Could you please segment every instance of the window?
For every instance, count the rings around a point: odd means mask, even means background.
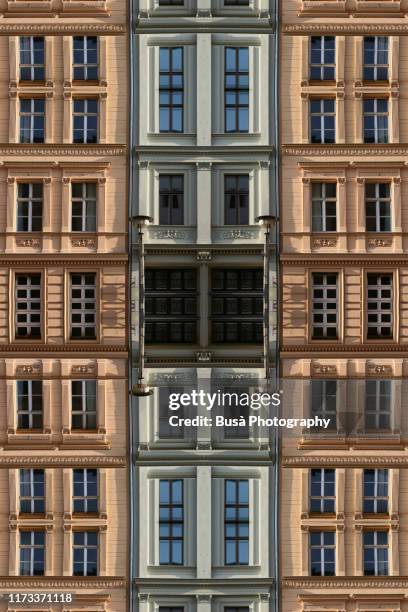
[[[184,6],[184,0],[159,0],[159,6]],[[160,609],[162,609],[161,606]]]
[[[43,469],[19,469],[20,489],[20,513],[31,513],[45,514],[45,474]]]
[[[225,507],[224,522],[225,544],[225,565],[249,565],[249,480],[225,480]]]
[[[364,558],[364,575],[369,576],[384,576],[388,575],[388,533],[385,531],[365,531],[363,534]]]
[[[97,469],[91,468],[84,469],[73,469],[73,513],[98,513],[98,474]]]
[[[225,50],[225,122],[225,131],[229,133],[247,133],[249,130],[249,49],[244,47],[226,47]]]
[[[334,183],[312,183],[312,231],[316,232],[337,231],[337,222],[336,215],[337,203],[336,199],[337,185]]]
[[[71,188],[72,198],[72,202],[71,206],[72,210],[72,231],[92,232],[96,231],[96,183],[72,183]]]
[[[97,430],[97,425],[96,391],[96,380],[71,380],[72,402],[72,429],[85,430]]]
[[[366,98],[363,103],[364,121],[364,143],[388,143],[388,100],[384,98],[380,98],[376,99],[372,98]]]
[[[249,0],[224,0],[224,6],[249,6]]]
[[[391,413],[392,391],[391,381],[387,380],[367,380],[365,384],[365,427],[367,431],[385,430],[389,430],[391,426]]]
[[[17,274],[15,278],[15,335],[16,339],[37,339],[41,338],[41,274]]]
[[[20,81],[45,81],[45,46],[43,37],[25,36],[20,38]]]
[[[45,100],[42,98],[20,98],[20,143],[43,143],[45,135]]]
[[[338,339],[338,275],[329,273],[312,273],[312,339]]]
[[[210,294],[211,304],[211,331],[212,343],[262,343],[263,339],[263,270],[258,268],[252,269],[218,269],[211,269],[211,290]]]
[[[159,480],[159,557],[161,565],[183,565],[183,542],[184,522],[183,499],[183,480]]]
[[[88,98],[73,99],[73,143],[90,144],[95,144],[98,140],[98,100],[94,98]]]
[[[310,474],[310,513],[334,513],[336,500],[335,493],[335,469],[321,468],[323,469],[311,469]]]
[[[169,425],[169,418],[175,413],[169,409],[169,397],[170,393],[183,392],[183,389],[177,389],[172,386],[171,390],[166,388],[159,388],[159,439],[184,439],[184,429],[183,425],[173,426]],[[184,408],[180,407],[177,412],[177,416],[184,419]]]
[[[390,187],[389,183],[366,183],[365,188],[366,227],[366,231],[379,232],[387,232],[391,231],[391,208]]]
[[[43,195],[43,187],[42,183],[18,183],[17,194],[17,231],[31,232],[42,231],[42,217]]]
[[[363,79],[366,81],[384,81],[388,80],[388,38],[380,36],[364,37],[364,64]]]
[[[45,535],[44,531],[20,531],[20,568],[19,575],[24,576],[37,576],[44,575],[45,571]]]
[[[17,383],[17,418],[18,422],[17,427],[22,430],[35,429],[43,429],[43,410],[42,387],[42,381],[37,381],[33,380],[23,381],[19,380]]]
[[[392,326],[393,322],[392,310],[393,306],[393,297],[392,274],[375,274],[367,274],[367,339],[392,338],[393,332]]]
[[[159,179],[159,223],[162,225],[182,225],[184,222],[183,202],[184,198],[184,175],[168,175],[160,174]]]
[[[310,61],[310,80],[327,81],[331,81],[335,80],[335,37],[331,36],[311,36]]]
[[[310,560],[311,576],[335,576],[335,533],[332,531],[319,531],[310,533]]]
[[[71,273],[71,289],[70,293],[71,303],[71,338],[96,339],[96,273],[81,273],[83,274]]]
[[[73,36],[73,80],[98,80],[98,41],[96,36]]]
[[[195,343],[197,339],[197,273],[195,269],[151,269],[146,270],[145,280],[146,302],[145,306],[146,312],[146,343]]]
[[[363,512],[366,513],[388,513],[388,469],[364,469],[364,489]]]
[[[231,607],[227,606],[229,607],[224,607],[224,612],[249,612],[250,608],[241,606],[239,607]]]
[[[249,175],[225,175],[224,180],[224,194],[225,216],[225,225],[249,225]]]
[[[315,379],[311,381],[311,415],[326,419],[330,419],[327,429],[330,430],[337,430],[337,380],[319,380]]]
[[[160,113],[159,124],[160,132],[167,133],[173,132],[178,133],[183,132],[183,114],[184,92],[183,63],[183,48],[179,47],[160,47],[159,102]]]
[[[310,99],[310,119],[311,141],[312,144],[328,144],[335,143],[335,99]]]
[[[98,533],[95,531],[73,531],[73,576],[96,576],[98,572]]]

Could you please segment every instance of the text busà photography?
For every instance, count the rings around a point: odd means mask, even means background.
[[[408,612],[408,125],[408,0],[0,0],[0,612]]]

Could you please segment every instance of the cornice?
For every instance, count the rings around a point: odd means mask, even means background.
[[[387,343],[381,344],[362,344],[356,345],[330,344],[326,345],[321,343],[315,345],[310,343],[302,345],[283,345],[281,348],[281,356],[285,353],[304,353],[308,354],[313,353],[362,353],[384,353],[406,353],[408,356],[408,345],[394,344]]]
[[[117,353],[123,353],[127,355],[127,345],[112,345],[90,344],[88,345],[84,343],[82,344],[71,344],[57,345],[28,343],[20,344],[10,344],[0,345],[0,357],[2,353],[75,353],[90,353],[93,355],[97,353],[108,353],[112,352]]]
[[[204,246],[199,245],[195,247],[177,247],[153,246],[148,243],[144,245],[146,255],[154,255],[159,256],[163,255],[167,257],[170,255],[179,256],[194,256],[199,261],[210,261],[213,257],[233,255],[252,256],[263,256],[264,251],[264,247],[258,244],[254,246],[249,246],[245,247],[239,246],[230,248],[226,247],[221,247],[212,245]],[[138,251],[138,246],[134,244],[134,251]]]
[[[91,145],[88,147],[82,145],[66,144],[43,144],[39,145],[19,144],[6,144],[0,144],[0,157],[11,156],[31,156],[35,157],[54,156],[56,155],[77,157],[84,156],[125,156],[127,149],[125,144],[111,145]]]
[[[79,254],[74,256],[70,255],[36,255],[32,257],[27,257],[27,255],[16,256],[15,254],[0,254],[0,265],[17,266],[57,266],[61,265],[70,266],[119,266],[127,265],[128,260],[128,256],[124,254],[118,255],[114,257],[101,254],[96,259],[95,254]]]
[[[87,466],[92,466],[118,468],[122,468],[127,466],[127,462],[126,457],[122,456],[93,455],[75,456],[63,456],[54,454],[49,456],[31,456],[27,454],[23,456],[5,456],[0,453],[0,467],[16,467],[29,466],[54,467]]]
[[[372,466],[381,467],[400,467],[404,468],[408,467],[408,455],[394,456],[381,456],[377,455],[363,456],[354,455],[344,456],[333,456],[332,454],[324,456],[302,456],[282,457],[281,463],[283,467],[295,468],[312,467],[317,465],[321,466],[336,467],[368,467]]]
[[[408,259],[406,255],[395,255],[391,253],[384,254],[380,257],[376,255],[372,255],[368,253],[363,256],[347,255],[340,255],[336,253],[332,255],[325,253],[318,257],[314,254],[310,255],[301,254],[289,255],[282,254],[280,258],[280,264],[287,266],[298,266],[302,267],[323,266],[359,266],[382,267],[395,267],[397,264],[408,266]]]
[[[301,144],[286,145],[286,144],[281,146],[282,154],[286,156],[316,156],[320,157],[337,156],[363,156],[367,157],[372,156],[395,156],[408,157],[408,144],[395,145],[395,144],[384,145],[346,144],[323,145]]]
[[[404,34],[408,34],[408,24],[401,24],[383,22],[379,24],[372,23],[366,24],[362,23],[346,24],[338,24],[328,21],[320,23],[298,24],[283,24],[281,30],[282,34],[299,35],[305,35],[319,33],[323,34],[327,33],[351,35],[384,34],[382,35]]]
[[[62,588],[84,588],[91,589],[108,588],[115,589],[128,587],[126,578],[106,577],[81,578],[63,577],[53,577],[47,576],[41,578],[37,577],[33,578],[21,577],[0,577],[0,588],[16,589],[25,588],[29,589],[34,588],[38,588],[42,589],[47,588],[55,589]]]
[[[381,588],[393,588],[408,589],[408,577],[375,577],[371,578],[365,577],[332,577],[328,578],[298,577],[288,578],[286,577],[281,580],[282,587],[299,589],[304,588],[320,588],[324,589],[345,588],[368,588],[366,589]]]
[[[127,30],[126,25],[116,24],[82,24],[78,23],[66,24],[49,24],[33,23],[29,24],[25,23],[18,23],[14,24],[0,24],[0,34],[31,34],[40,33],[45,35],[50,34],[60,34],[91,33],[105,35],[119,35],[126,34]]]

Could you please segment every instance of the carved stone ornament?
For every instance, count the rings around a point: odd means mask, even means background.
[[[71,243],[73,247],[83,247],[95,249],[96,247],[96,240],[92,238],[71,238]]]
[[[392,375],[393,373],[393,369],[391,365],[377,364],[371,362],[367,362],[366,367],[366,374],[369,375]]]
[[[199,250],[201,251],[197,251],[196,258],[199,261],[211,261],[212,257],[211,251],[207,250]]]
[[[16,241],[16,245],[20,247],[27,247],[36,248],[40,247],[41,243],[40,239],[28,238],[23,239],[17,238]]]
[[[202,351],[204,352],[197,352],[196,354],[196,358],[198,362],[211,362],[212,355],[211,352],[206,352]]]
[[[74,374],[96,374],[96,364],[94,363],[89,363],[91,364],[81,365],[73,365],[71,369],[71,373]]]
[[[337,238],[314,238],[313,241],[313,247],[333,247],[337,245]]]
[[[42,366],[41,363],[37,363],[33,364],[29,364],[17,365],[15,369],[15,374],[18,375],[24,374],[24,375],[28,374],[33,375],[41,374],[42,370]]]
[[[312,374],[315,375],[337,375],[337,366],[335,365],[324,365],[316,363],[312,363]]]
[[[368,247],[374,248],[377,247],[388,247],[392,246],[393,242],[392,238],[373,238],[367,240]]]

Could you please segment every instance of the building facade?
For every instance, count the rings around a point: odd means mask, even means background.
[[[0,427],[0,575],[0,610],[98,611],[127,609],[128,552],[127,547],[127,425],[123,416],[127,403],[127,187],[127,165],[126,4],[120,0],[73,2],[57,1],[25,2],[1,2],[0,49],[1,62],[0,75],[0,279],[0,378],[1,394]]]
[[[316,432],[303,430],[283,436],[280,502],[282,610],[339,611],[407,610],[406,589],[408,572],[406,550],[408,528],[405,515],[406,449],[406,308],[407,250],[406,99],[406,2],[292,1],[282,2],[281,41],[281,203],[281,371],[287,396],[286,409],[302,414],[326,416],[331,419],[328,430]]]
[[[132,245],[133,338],[132,359],[134,392],[133,453],[133,605],[135,610],[260,611],[275,609],[276,541],[276,441],[272,433],[251,428],[223,428],[209,425],[203,408],[199,427],[173,428],[169,423],[169,397],[196,389],[208,392],[258,389],[273,386],[276,373],[277,288],[275,240],[276,190],[275,62],[276,36],[274,2],[209,2],[200,0],[196,2],[141,2],[135,9],[135,35],[132,61],[134,86]],[[192,407],[177,411],[177,418],[195,417],[198,411]]]

